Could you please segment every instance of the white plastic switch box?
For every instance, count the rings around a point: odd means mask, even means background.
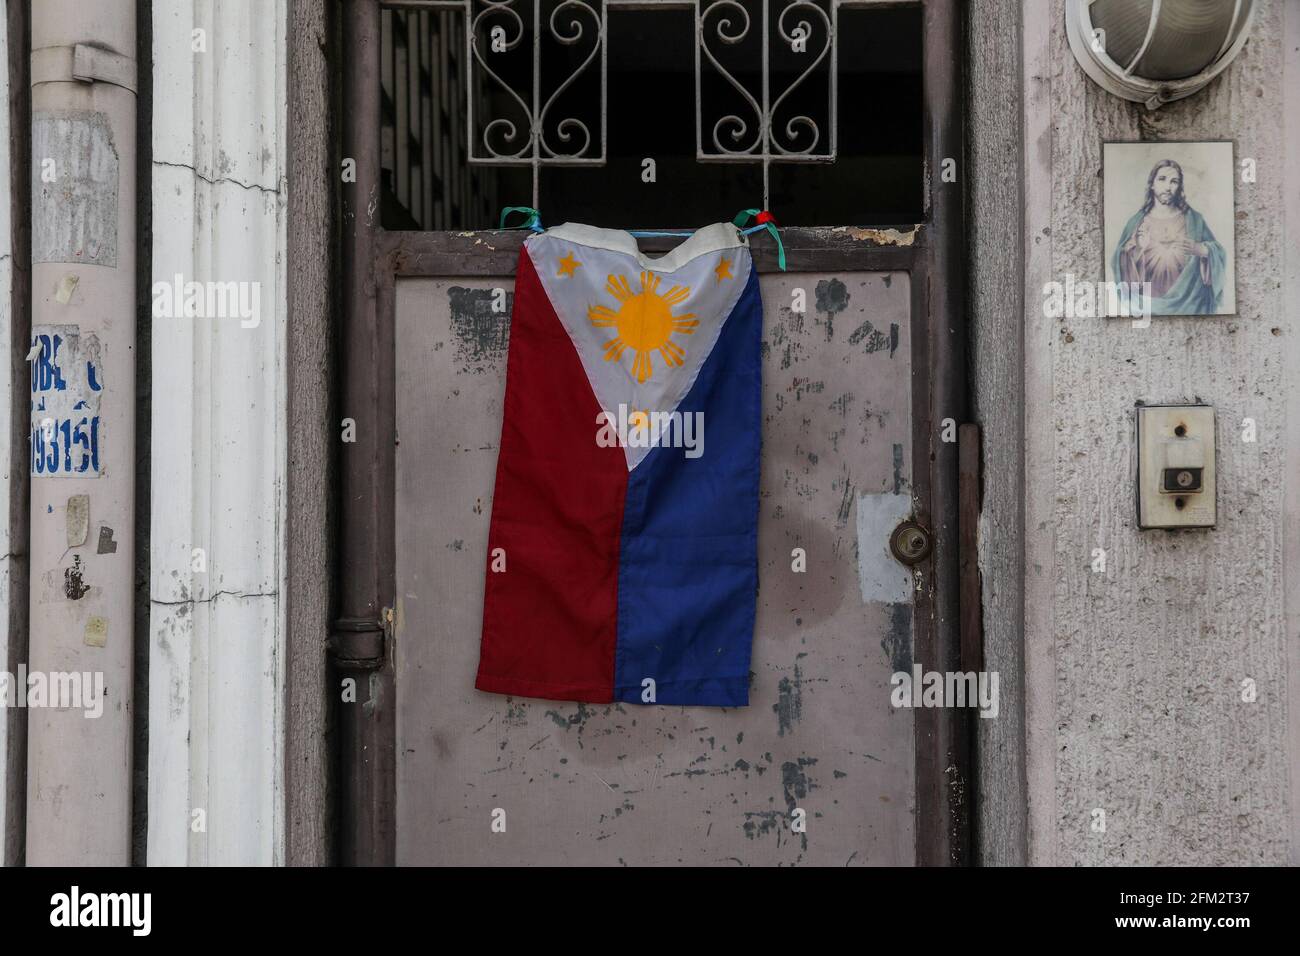
[[[1138,405],[1137,410],[1137,441],[1138,463],[1137,486],[1138,526],[1143,529],[1213,527],[1216,523],[1216,425],[1214,407],[1207,405]]]

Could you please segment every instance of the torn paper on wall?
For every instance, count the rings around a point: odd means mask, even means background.
[[[48,325],[34,327],[32,336],[31,385],[31,476],[36,477],[98,477],[101,473],[103,431],[100,414],[100,401],[103,385],[100,341],[94,333],[81,334],[78,325]]]

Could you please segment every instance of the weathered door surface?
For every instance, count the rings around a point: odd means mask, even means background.
[[[764,275],[765,326],[758,614],[752,661],[751,705],[741,709],[579,704],[492,695],[475,690],[489,522],[502,409],[510,313],[493,312],[493,288],[512,289],[512,279],[402,278],[396,284],[397,500],[397,860],[404,864],[911,864],[914,859],[914,729],[912,712],[890,706],[890,674],[911,668],[913,577],[888,554],[887,534],[912,511],[911,332],[908,273]],[[795,289],[803,289],[807,310],[795,312]]]

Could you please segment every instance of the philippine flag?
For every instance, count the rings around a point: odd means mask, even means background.
[[[756,536],[760,461],[761,297],[746,238],[733,224],[719,223],[700,229],[662,258],[646,258],[629,233],[571,223],[527,238],[519,259],[510,331],[503,421],[489,534],[482,642],[476,686],[483,691],[562,700],[726,706],[747,705],[757,586]]]

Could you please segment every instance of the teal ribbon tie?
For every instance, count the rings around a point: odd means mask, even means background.
[[[519,206],[512,206],[502,208],[499,228],[503,230],[507,228],[506,223],[508,218],[511,214],[518,213],[526,216],[525,222],[518,226],[509,228],[525,228],[537,232],[545,231],[541,225],[540,216],[537,210],[531,207]]]
[[[781,271],[786,271],[786,257],[782,241],[777,227],[771,213],[764,210],[752,209],[746,209],[737,214],[733,221],[734,225],[741,228],[744,235],[748,235],[765,230],[770,234],[776,245],[778,252],[778,264]],[[746,228],[744,224],[754,218],[756,225]]]

